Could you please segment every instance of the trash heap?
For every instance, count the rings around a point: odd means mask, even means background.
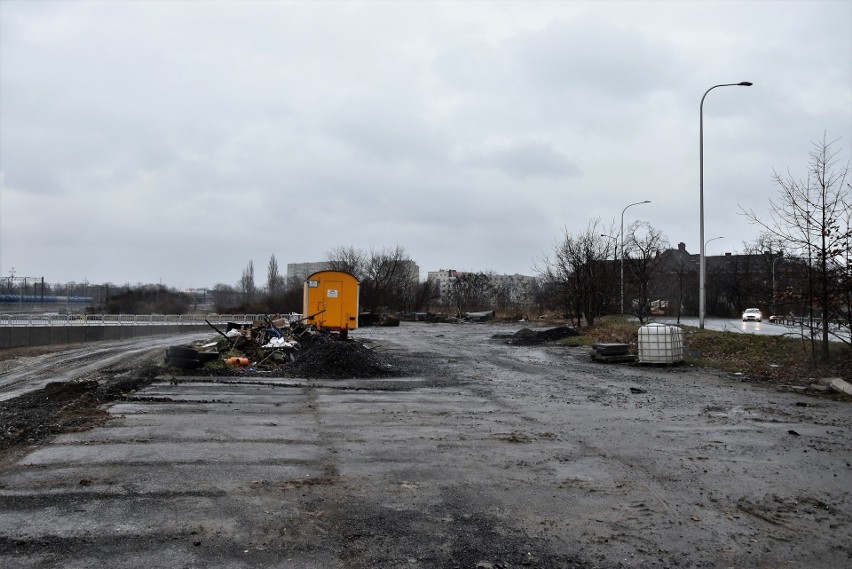
[[[171,346],[166,351],[165,363],[175,374],[200,375],[240,375],[258,373],[289,377],[333,379],[350,378],[368,378],[389,375],[393,366],[385,362],[361,343],[327,331],[319,331],[301,321],[292,322],[279,315],[264,315],[250,324],[228,323],[224,331],[207,322],[218,334],[220,338],[194,346]]]
[[[557,341],[566,338],[578,336],[579,334],[575,329],[565,326],[561,326],[542,330],[533,330],[528,328],[524,328],[513,334],[507,335],[495,335],[491,338],[505,340],[507,344],[519,345],[538,345]]]

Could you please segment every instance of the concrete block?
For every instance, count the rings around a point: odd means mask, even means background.
[[[852,396],[852,384],[849,383],[839,378],[833,378],[829,384],[830,389],[837,392]]]
[[[10,336],[9,347],[25,347],[30,345],[30,332],[29,327],[13,327],[9,329],[10,331]]]
[[[30,327],[30,337],[29,346],[41,346],[50,345],[51,341],[51,329],[46,326],[40,326],[36,327]]]
[[[68,332],[69,328],[66,326],[50,326],[50,344],[60,344],[69,343],[68,338]]]
[[[104,327],[102,326],[87,326],[89,325],[83,327],[85,331],[85,342],[99,341],[103,341]]]
[[[103,333],[103,340],[119,340],[123,338],[123,326],[104,326]]]
[[[72,326],[66,327],[67,333],[67,343],[82,343],[86,341],[86,327],[81,327]]]

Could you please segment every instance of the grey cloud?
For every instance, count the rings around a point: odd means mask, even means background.
[[[519,67],[532,83],[540,87],[588,90],[614,99],[633,98],[677,81],[677,74],[682,64],[678,59],[675,45],[659,39],[652,39],[635,26],[617,26],[601,18],[581,18],[554,22],[539,32],[520,35],[509,44],[520,63]]]
[[[504,91],[567,90],[589,91],[615,99],[633,98],[678,81],[678,74],[683,65],[678,56],[676,44],[651,38],[635,27],[618,27],[602,18],[560,19],[540,30],[523,32],[494,46],[483,41],[457,46],[443,54],[436,62],[436,67],[447,80],[460,87],[482,90],[496,89],[495,96]]]
[[[487,166],[517,178],[538,177],[557,177],[576,176],[580,174],[580,169],[566,154],[554,148],[553,144],[540,141],[533,141],[524,143],[512,143],[484,150],[470,158],[470,163],[479,166]]]
[[[739,219],[734,204],[748,196],[758,210],[771,191],[770,169],[797,169],[806,162],[810,139],[850,133],[850,5],[840,2],[781,3],[773,2],[492,3],[282,2],[4,2],[0,32],[1,273],[10,268],[55,279],[182,282],[199,286],[235,281],[249,258],[260,267],[273,251],[281,263],[314,260],[335,245],[404,246],[426,270],[449,266],[516,272],[547,250],[565,226],[579,227],[595,216],[609,219],[632,201],[653,199],[653,207],[629,210],[695,250],[697,245],[698,101],[712,82],[751,80],[755,88],[714,93],[706,115],[707,230],[735,245],[757,232]],[[60,231],[30,235],[25,217],[34,211]],[[189,270],[179,259],[189,253],[199,262]],[[852,141],[843,141],[844,157],[852,150]]]

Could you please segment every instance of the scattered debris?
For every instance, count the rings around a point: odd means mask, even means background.
[[[852,384],[849,383],[839,378],[831,378],[828,384],[828,386],[831,390],[848,395],[852,395]]]
[[[618,363],[636,362],[637,356],[630,353],[629,344],[615,343],[597,343],[592,345],[592,359],[599,362]]]
[[[483,311],[479,312],[467,312],[463,314],[464,319],[469,321],[484,322],[490,320],[495,317],[496,314],[495,311]]]
[[[228,375],[254,373],[271,373],[277,376],[326,379],[370,378],[390,375],[396,371],[393,365],[383,361],[359,342],[345,338],[343,334],[305,324],[304,319],[293,321],[285,317],[263,315],[251,324],[227,323],[225,332],[209,324],[221,337],[213,343],[206,342],[198,349],[187,346],[173,346],[167,349],[165,363],[174,370],[191,370],[193,374],[216,375]],[[399,320],[385,319],[380,325],[387,326],[399,325]]]
[[[394,316],[386,316],[379,324],[379,326],[386,327],[398,327],[400,324],[400,319]]]
[[[508,344],[519,345],[534,345],[557,341],[565,338],[578,336],[579,334],[575,329],[565,326],[556,327],[544,330],[533,330],[528,328],[524,328],[511,335],[496,335],[491,338],[496,339],[504,339]]]
[[[193,348],[184,346],[170,346],[166,352],[166,364],[180,369],[195,369],[202,366],[205,363],[217,359],[219,356],[218,352],[203,351],[199,351]]]

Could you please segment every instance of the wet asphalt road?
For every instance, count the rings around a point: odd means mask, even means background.
[[[757,335],[782,335],[799,338],[804,334],[807,338],[809,332],[796,325],[774,324],[765,319],[761,322],[748,321],[744,322],[740,319],[706,318],[704,327],[709,330],[733,333],[739,333]],[[831,341],[839,341],[843,339],[848,342],[849,334],[836,328],[831,328]],[[681,318],[679,325],[695,327],[699,326],[699,318]],[[663,324],[678,325],[677,318],[667,317],[656,317],[655,321]],[[819,330],[819,323],[815,322],[814,328]]]
[[[378,350],[415,357],[423,373],[394,380],[305,381],[250,377],[234,381],[167,377],[108,410],[114,419],[93,430],[62,435],[0,467],[0,567],[356,567],[505,567],[844,567],[852,563],[852,445],[848,433],[850,404],[741,382],[725,374],[689,369],[592,364],[585,348],[519,347],[488,339],[494,333],[512,333],[522,326],[404,324],[399,328],[362,329],[352,334]]]

